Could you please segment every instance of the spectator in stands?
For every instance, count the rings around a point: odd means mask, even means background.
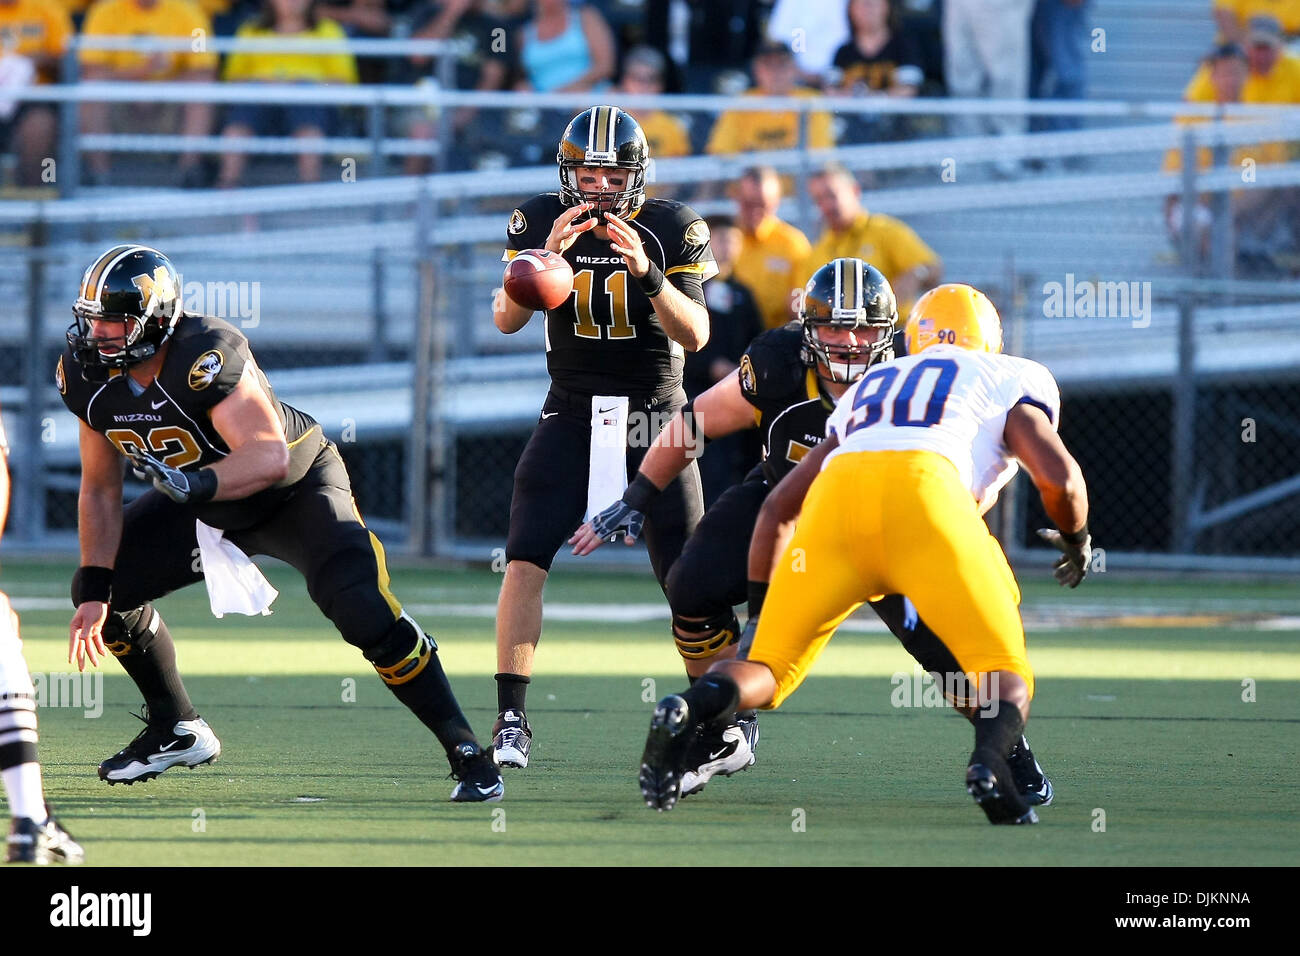
[[[1269,103],[1300,103],[1300,58],[1284,50],[1280,22],[1272,17],[1257,17],[1250,20],[1245,49],[1248,70],[1240,95],[1240,102],[1256,104]],[[1184,91],[1184,99],[1193,102],[1219,102],[1210,73],[1211,65],[1204,61]]]
[[[833,91],[854,96],[888,95],[898,97],[912,97],[916,95],[923,77],[919,62],[919,54],[910,36],[897,30],[897,21],[891,0],[848,0],[848,22],[852,32],[849,39],[835,51],[828,85]]]
[[[718,81],[734,76],[743,76],[762,38],[761,30],[774,0],[645,0],[645,29],[644,42],[663,52],[681,76],[685,90],[694,93],[718,93]]]
[[[728,111],[719,116],[708,140],[706,151],[712,154],[729,154],[759,150],[793,149],[800,144],[800,113],[779,110],[762,112],[744,111]],[[819,95],[812,90],[796,85],[798,72],[793,52],[788,44],[769,40],[761,44],[751,64],[756,87],[746,92],[746,96],[792,97],[811,98]],[[826,149],[835,146],[830,113],[813,112],[808,119],[807,147],[814,149]]]
[[[53,155],[57,122],[54,110],[47,104],[7,99],[8,94],[35,84],[54,82],[58,76],[60,60],[72,31],[70,16],[57,0],[0,0],[0,151],[16,153],[16,184],[20,186],[41,185],[45,159]]]
[[[731,216],[715,215],[705,218],[710,231],[712,250],[719,272],[703,287],[710,320],[709,341],[699,351],[686,353],[684,372],[684,385],[688,398],[694,398],[722,379],[735,372],[746,349],[763,328],[754,299],[746,285],[735,278],[733,271],[741,252],[744,237]],[[757,431],[748,430],[712,441],[699,461],[706,509],[726,489],[740,480],[759,460]]]
[[[1032,46],[1032,64],[1030,93],[1034,98],[1069,100],[1085,99],[1087,84],[1087,62],[1090,46],[1088,19],[1089,0],[1037,0],[1031,24]],[[1034,118],[1030,126],[1036,130],[1068,130],[1082,128],[1082,117],[1044,116]]]
[[[616,51],[612,32],[600,13],[589,4],[567,0],[534,0],[533,17],[515,35],[516,50],[524,75],[516,84],[516,89],[543,92],[576,92],[602,90],[614,76]]]
[[[944,0],[942,30],[946,79],[950,95],[962,98],[1023,99],[1027,97],[1030,66],[1030,20],[1034,0]],[[951,128],[954,135],[975,136],[990,132],[1002,135],[1022,133],[1026,130],[1025,116],[1016,114],[954,115]],[[1020,163],[1008,158],[1001,158],[993,164],[999,176],[1010,177],[1019,174]]]
[[[848,0],[849,40],[836,50],[827,79],[828,90],[833,93],[858,98],[877,96],[912,97],[916,95],[924,78],[918,50],[910,35],[899,29],[899,20],[890,0]],[[846,114],[841,143],[856,143],[879,139],[891,139],[906,134],[908,127],[904,117],[889,114]]]
[[[182,37],[192,44],[195,30],[211,36],[211,22],[202,10],[186,0],[96,0],[87,11],[82,30],[82,35]],[[192,51],[143,53],[125,51],[83,50],[80,55],[82,78],[86,81],[109,80],[211,83],[216,77],[217,56],[213,53]],[[175,132],[178,125],[183,136],[207,136],[211,132],[213,111],[211,102],[192,102],[183,104],[179,123],[172,104],[143,103],[117,104],[83,101],[80,108],[82,132],[94,134],[152,131]],[[201,186],[209,182],[196,152],[181,152],[177,165],[183,186]],[[107,152],[86,153],[87,180],[96,186],[107,183],[111,165]]]
[[[506,21],[486,11],[494,6],[482,0],[444,0],[417,8],[411,20],[418,25],[411,39],[451,39],[463,45],[463,51],[455,60],[455,88],[462,90],[492,91],[506,89],[511,67]],[[472,146],[457,151],[465,156],[483,154],[478,145],[493,137],[500,125],[498,110],[481,115],[474,109],[466,107],[455,111],[452,120],[453,139],[459,144]],[[432,140],[436,133],[436,118],[420,108],[410,120],[405,134],[412,139]],[[410,68],[426,77],[438,75],[431,57],[409,57]],[[412,175],[428,172],[430,165],[427,157],[413,155],[406,158],[405,172]]]
[[[1300,0],[1213,0],[1213,12],[1221,40],[1225,42],[1245,43],[1252,19],[1259,16],[1271,17],[1278,21],[1282,32],[1293,48],[1300,43]]]
[[[326,84],[358,82],[356,61],[350,53],[235,53],[227,58],[223,78],[229,82]],[[324,104],[306,103],[282,104],[241,103],[230,106],[222,136],[232,140],[258,135],[291,136],[301,139],[319,139],[331,133],[336,117],[336,108]],[[260,39],[344,40],[347,36],[338,24],[320,14],[317,0],[264,0],[260,15],[239,28],[237,38]],[[246,153],[229,152],[222,155],[218,185],[226,189],[238,185],[244,169]],[[319,180],[322,163],[321,153],[305,151],[297,157],[299,180],[309,182]]]
[[[687,128],[677,116],[661,110],[632,110],[649,142],[651,158],[667,158],[685,156],[691,153],[690,138]],[[622,76],[618,89],[624,93],[636,95],[664,94],[666,61],[662,53],[650,46],[638,46],[628,51],[623,60]]]
[[[1300,219],[1300,205],[1297,188],[1271,190],[1254,188],[1234,191],[1230,200],[1237,246],[1235,254],[1243,273],[1276,273],[1274,259],[1294,256],[1300,235],[1295,223]],[[1247,90],[1260,97],[1275,96],[1263,82],[1251,89],[1252,74],[1248,55],[1237,44],[1222,44],[1211,50],[1202,65],[1208,85],[1195,78],[1185,92],[1186,100],[1224,105],[1245,102]],[[1226,161],[1229,168],[1240,169],[1288,161],[1286,143],[1273,142],[1239,146]],[[1192,214],[1197,256],[1201,264],[1209,259],[1214,223],[1207,195],[1201,195]],[[1173,247],[1181,249],[1186,215],[1180,190],[1167,196],[1165,207],[1166,224]],[[1184,165],[1181,146],[1168,151],[1163,165],[1166,172],[1180,172]],[[1197,168],[1208,170],[1215,159],[1209,146],[1197,150]],[[1178,117],[1179,124],[1206,123],[1206,116]]]
[[[810,178],[808,189],[824,220],[825,231],[814,244],[803,271],[808,276],[819,265],[840,257],[859,257],[869,262],[882,272],[889,281],[897,297],[900,320],[905,320],[918,295],[940,283],[942,269],[940,258],[906,224],[890,216],[869,212],[862,206],[860,185],[850,171],[836,164],[829,164]]]
[[[736,222],[741,232],[742,244],[734,269],[736,280],[746,285],[754,295],[765,328],[778,328],[794,318],[792,292],[805,284],[811,274],[803,271],[811,249],[809,241],[800,230],[776,216],[782,197],[782,187],[779,175],[771,166],[747,168],[735,184],[733,192],[737,210]]]
[[[845,15],[845,0],[777,0],[767,24],[766,35],[769,40],[791,46],[795,54],[801,81],[806,85],[818,88],[823,86],[832,67],[835,54],[850,38],[850,25]]]

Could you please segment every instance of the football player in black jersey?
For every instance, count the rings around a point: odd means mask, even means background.
[[[771,489],[824,437],[827,417],[845,391],[875,363],[893,359],[896,301],[887,279],[862,259],[842,258],[823,265],[813,275],[800,295],[799,320],[760,335],[749,347],[737,372],[696,398],[689,410],[707,439],[757,426],[763,437],[763,461],[741,483],[733,486],[709,509],[668,576],[668,593],[679,647],[694,678],[702,675],[714,661],[735,656],[738,623],[732,608],[748,599],[751,619],[757,615],[762,595],[747,595],[749,542],[761,507]],[[756,715],[742,711],[736,725],[707,728],[693,741],[681,787],[682,797],[698,791],[715,775],[729,775],[752,764],[757,735]],[[904,646],[928,671],[949,675],[962,673],[955,659],[902,595],[888,595],[870,604]],[[665,485],[689,460],[678,434],[687,424],[684,416],[670,423],[645,458],[633,486],[653,499],[654,489]],[[586,554],[634,520],[635,491],[599,514],[574,537],[575,553]],[[1054,792],[1022,736],[1009,761],[1026,800],[1041,805],[1050,803]]]
[[[66,348],[56,368],[56,385],[68,408],[80,419],[81,485],[79,503],[81,566],[73,578],[69,660],[96,665],[107,649],[116,657],[145,697],[145,729],[122,750],[99,765],[99,776],[110,784],[151,779],[172,766],[195,766],[216,759],[222,745],[194,709],[179,674],[172,637],[152,602],[205,576],[197,561],[197,521],[216,529],[243,552],[279,557],[303,573],[311,597],[348,642],[359,648],[397,698],[439,738],[458,782],[450,799],[461,802],[499,799],[504,791],[499,772],[480,748],[454,697],[432,641],[406,613],[391,591],[383,548],[357,512],[343,460],[314,419],[277,399],[240,330],[222,320],[183,312],[177,273],[165,255],[143,245],[115,245],[99,257],[84,273]],[[154,487],[123,507],[124,458]]]
[[[568,124],[558,149],[560,191],[534,196],[514,211],[508,226],[506,261],[522,250],[543,247],[564,256],[574,271],[574,290],[564,304],[544,314],[547,365],[552,383],[535,429],[516,467],[506,552],[507,566],[498,602],[497,625],[499,717],[494,728],[493,757],[500,766],[526,767],[532,742],[524,700],[542,624],[542,589],[556,552],[590,512],[590,500],[604,481],[624,487],[659,428],[686,402],[681,380],[685,350],[696,350],[707,341],[709,329],[702,284],[716,272],[706,224],[688,205],[644,196],[649,153],[643,131],[631,115],[612,106],[596,106],[581,113]],[[650,561],[660,584],[704,511],[697,467],[691,462],[643,512]],[[534,313],[502,294],[493,309],[496,327],[508,335],[526,326]]]

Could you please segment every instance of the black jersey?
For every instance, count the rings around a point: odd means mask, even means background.
[[[211,409],[232,392],[249,366],[282,422],[290,452],[288,475],[277,484],[246,499],[206,503],[195,510],[195,516],[212,526],[229,530],[245,526],[265,511],[264,504],[281,500],[288,489],[304,477],[323,444],[319,425],[309,416],[277,400],[267,378],[257,366],[246,338],[238,328],[218,318],[185,314],[168,340],[168,352],[156,379],[137,395],[126,372],[114,372],[106,383],[86,383],[69,346],[56,366],[55,382],[68,409],[95,431],[102,433],[125,455],[129,448],[145,449],[169,466],[184,469],[212,465],[230,452],[210,419]]]
[[[742,358],[738,373],[742,394],[756,408],[756,417],[762,438],[763,453],[762,470],[770,485],[774,485],[799,462],[806,453],[823,440],[827,418],[836,404],[822,389],[819,377],[802,362],[800,357],[802,330],[796,321],[783,327],[767,331],[754,340]]]
[[[666,394],[681,385],[684,349],[666,335],[649,299],[628,272],[623,258],[592,230],[580,235],[563,255],[574,271],[574,291],[563,305],[546,313],[545,328],[548,371],[554,384],[576,393],[643,396]],[[630,221],[637,228],[648,258],[663,270],[668,280],[685,295],[704,305],[702,282],[717,273],[706,224],[688,205],[649,198]],[[566,208],[556,192],[534,196],[513,212],[507,231],[507,247],[502,261],[508,261],[520,250],[543,247],[555,221]]]

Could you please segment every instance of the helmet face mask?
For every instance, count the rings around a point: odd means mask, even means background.
[[[85,381],[105,382],[113,370],[123,370],[152,358],[170,335],[182,314],[179,277],[169,260],[157,250],[138,245],[119,245],[103,253],[84,273],[79,296],[73,306],[74,321],[66,330],[66,338]],[[121,324],[121,330],[115,334],[95,336],[96,323]]]
[[[561,202],[568,207],[587,202],[594,203],[593,213],[601,220],[609,213],[622,218],[635,213],[645,202],[645,184],[649,161],[649,148],[643,132],[631,115],[615,107],[597,105],[577,115],[567,126],[557,152]],[[625,171],[626,181],[620,190],[585,190],[579,180],[580,169],[609,169]]]
[[[837,383],[852,383],[861,378],[873,364],[893,359],[893,329],[897,316],[896,301],[889,283],[879,271],[861,259],[844,258],[834,260],[818,269],[800,294],[799,311],[803,334],[801,360],[824,380]],[[848,336],[832,335],[828,341],[823,334],[830,330],[852,331],[852,343]]]

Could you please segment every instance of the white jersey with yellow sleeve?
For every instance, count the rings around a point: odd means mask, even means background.
[[[827,422],[827,436],[837,436],[838,446],[825,461],[845,452],[896,450],[931,451],[950,460],[983,513],[993,505],[1001,488],[1015,476],[1019,465],[1002,439],[1008,411],[1023,402],[1042,409],[1056,430],[1059,419],[1059,389],[1051,373],[1043,365],[1020,357],[967,350],[951,345],[936,345],[916,354],[878,365],[843,395]]]

